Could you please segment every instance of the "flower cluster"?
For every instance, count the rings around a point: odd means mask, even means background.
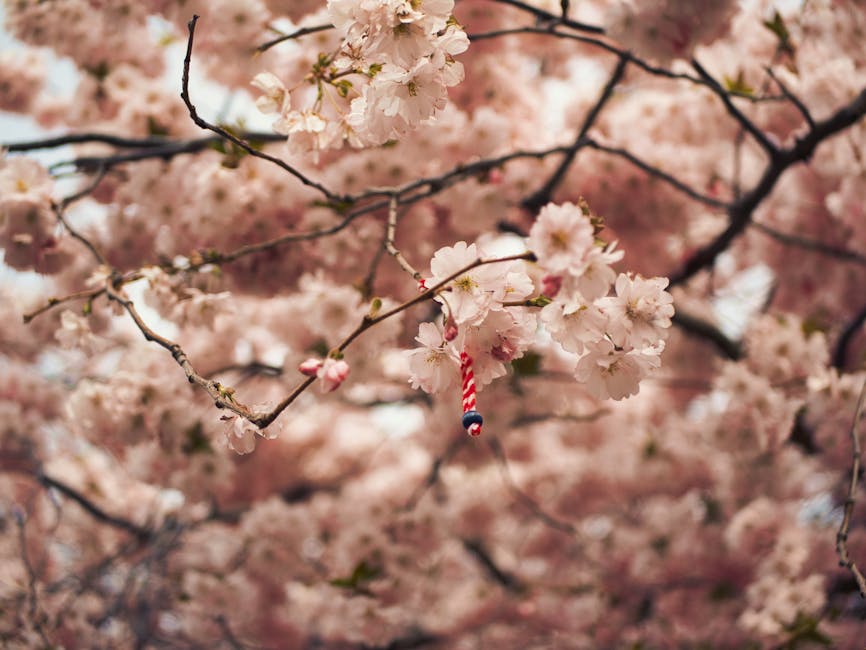
[[[541,279],[541,296],[527,300],[534,288],[523,262],[475,265],[484,255],[476,245],[463,242],[441,249],[432,257],[430,286],[447,283],[435,299],[443,305],[444,320],[442,329],[431,323],[422,323],[416,340],[424,346],[408,353],[412,386],[433,393],[448,388],[456,376],[460,350],[465,350],[474,360],[475,379],[479,388],[506,373],[506,363],[520,357],[536,341],[537,319],[527,308],[542,306],[540,319],[547,333],[573,358],[575,375],[597,399],[620,399],[638,393],[640,380],[660,365],[660,357],[674,310],[665,278],[648,278],[615,272],[610,265],[622,258],[623,252],[596,240],[596,224],[585,205],[564,204],[544,206],[529,234],[528,243],[544,275]]]
[[[42,273],[55,273],[69,261],[69,255],[60,246],[54,232],[55,221],[51,212],[51,194],[53,182],[46,171],[39,163],[27,158],[0,159],[0,249],[4,250],[5,263],[18,270],[34,269]]]
[[[292,107],[291,93],[275,74],[265,72],[256,76],[251,83],[264,93],[256,102],[261,111],[280,115],[273,125],[274,130],[288,136],[289,151],[300,153],[341,147],[345,140],[355,147],[378,145],[408,133],[446,105],[447,88],[463,81],[463,66],[453,58],[468,48],[468,37],[452,16],[453,0],[427,0],[423,3],[404,0],[332,0],[327,3],[329,16],[343,39],[337,52],[319,56],[307,78],[317,88],[311,107],[299,110]]]

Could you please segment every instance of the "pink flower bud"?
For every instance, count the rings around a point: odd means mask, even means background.
[[[550,298],[554,298],[559,292],[561,288],[563,280],[562,276],[556,275],[547,275],[542,278],[542,294]]]
[[[348,363],[343,360],[337,360],[329,357],[321,366],[316,374],[322,382],[322,392],[330,392],[338,388],[343,381],[347,378],[350,369]]]
[[[443,338],[447,341],[453,341],[457,337],[458,333],[458,328],[456,324],[449,318],[445,325],[444,329]]]
[[[319,370],[324,365],[320,359],[310,358],[299,364],[298,370],[303,374],[311,377],[316,376]]]

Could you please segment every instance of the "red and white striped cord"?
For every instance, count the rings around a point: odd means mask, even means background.
[[[463,409],[462,424],[467,431],[472,436],[477,436],[481,434],[481,430],[483,419],[481,415],[475,410],[476,404],[476,389],[471,357],[465,350],[461,352],[462,402]]]

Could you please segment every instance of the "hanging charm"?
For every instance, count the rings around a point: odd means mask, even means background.
[[[462,389],[462,401],[463,409],[462,424],[469,434],[474,437],[480,435],[483,419],[480,413],[475,410],[476,404],[476,389],[472,365],[472,359],[464,350],[460,355],[461,361]]]

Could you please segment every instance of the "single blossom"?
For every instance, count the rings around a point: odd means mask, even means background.
[[[579,207],[569,202],[559,206],[551,203],[542,208],[530,231],[528,245],[538,258],[538,264],[547,271],[556,274],[567,273],[578,275],[585,270],[589,262],[589,257],[594,245],[594,230],[589,219]]]
[[[423,346],[407,352],[410,374],[410,382],[415,389],[420,388],[429,393],[438,393],[450,387],[459,373],[459,363],[455,349],[446,342],[442,333],[434,323],[421,323],[416,340]]]

